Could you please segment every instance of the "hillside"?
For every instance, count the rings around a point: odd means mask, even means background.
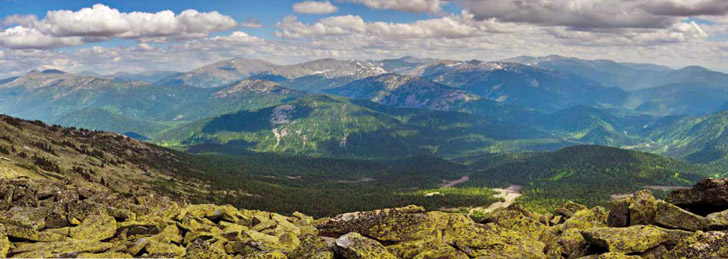
[[[416,108],[434,110],[450,110],[465,103],[479,99],[479,97],[466,92],[433,82],[423,78],[411,76],[403,76],[395,74],[386,74],[359,80],[349,83],[341,87],[327,90],[325,92],[355,99],[364,99],[381,104],[398,107]]]
[[[258,110],[243,111],[184,125],[161,134],[154,141],[167,145],[196,146],[191,150],[237,153],[245,150],[319,156],[384,158],[403,157],[419,154],[452,155],[496,148],[506,149],[514,144],[503,141],[543,137],[539,132],[522,125],[489,121],[470,114],[396,108],[383,106],[368,102],[357,102],[338,97],[319,95],[305,98],[285,104]],[[535,140],[531,145],[538,145]]]
[[[516,184],[524,186],[524,203],[533,208],[551,208],[569,200],[592,205],[606,205],[611,195],[631,192],[649,186],[688,186],[703,178],[711,175],[710,171],[684,162],[652,154],[599,146],[574,146],[555,151],[514,159],[510,162],[472,174],[468,186]]]
[[[166,78],[159,80],[157,83],[164,85],[184,85],[202,88],[213,88],[226,86],[246,78],[251,75],[275,68],[277,65],[261,60],[241,58],[236,58],[207,65],[191,71],[172,75]]]

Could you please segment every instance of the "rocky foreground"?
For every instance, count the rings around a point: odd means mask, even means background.
[[[706,179],[692,188],[672,193],[666,201],[656,199],[648,190],[638,191],[630,197],[615,202],[610,210],[600,207],[590,208],[574,203],[564,204],[552,214],[543,214],[527,211],[517,204],[496,210],[478,223],[464,215],[425,210],[417,206],[342,214],[332,218],[315,219],[299,213],[288,216],[253,210],[239,210],[229,205],[218,206],[210,204],[193,205],[176,203],[170,198],[152,195],[139,196],[97,191],[50,180],[15,179],[0,181],[0,257],[31,258],[51,257],[94,258],[167,257],[184,258],[408,258],[418,259],[475,258],[728,258],[728,201],[728,179]]]

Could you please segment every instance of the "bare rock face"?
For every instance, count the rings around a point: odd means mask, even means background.
[[[716,179],[708,178],[697,183],[693,188],[689,189],[677,190],[673,192],[668,196],[667,201],[680,207],[684,208],[697,214],[704,215],[725,210],[728,209],[728,178]]]

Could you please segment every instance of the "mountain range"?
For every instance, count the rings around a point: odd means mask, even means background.
[[[410,57],[382,60],[346,60],[324,59],[289,65],[279,65],[261,60],[237,58],[212,64],[187,72],[151,72],[131,75],[120,73],[104,76],[88,73],[72,74],[57,70],[34,71],[0,81],[0,113],[64,125],[118,132],[163,145],[177,147],[196,152],[221,152],[229,154],[245,154],[251,152],[269,152],[328,157],[366,158],[403,157],[420,154],[453,157],[510,152],[553,150],[571,145],[594,144],[643,150],[668,155],[698,163],[718,165],[725,159],[719,145],[722,128],[718,122],[702,127],[702,122],[718,120],[728,100],[728,75],[698,67],[677,69],[651,64],[622,63],[606,60],[586,60],[558,56],[520,57],[495,62],[446,60]],[[715,159],[702,158],[704,154],[712,154]]]

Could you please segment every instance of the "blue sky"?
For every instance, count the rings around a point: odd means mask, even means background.
[[[46,68],[107,73],[122,71],[135,72],[146,70],[188,70],[208,63],[236,57],[261,58],[277,63],[292,63],[321,58],[358,59],[375,59],[411,56],[467,60],[471,59],[497,60],[520,55],[540,56],[554,54],[590,59],[611,59],[619,61],[656,63],[673,67],[700,65],[720,71],[728,71],[728,2],[723,0],[702,0],[679,5],[667,0],[605,0],[586,5],[581,0],[536,0],[525,3],[518,0],[336,0],[325,1],[277,0],[196,1],[188,0],[121,1],[0,0],[0,76],[18,74],[31,69]],[[244,26],[249,19],[259,21],[262,26],[255,28]],[[295,10],[293,6],[299,4],[309,8]],[[157,13],[167,9],[174,14]]]

